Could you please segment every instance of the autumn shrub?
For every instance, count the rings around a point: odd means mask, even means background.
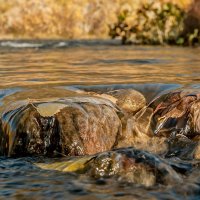
[[[118,22],[111,26],[110,27],[110,36],[113,38],[117,37],[121,37],[123,43],[127,43],[146,44],[153,44],[176,43],[180,42],[179,34],[183,31],[183,23],[185,11],[175,4],[167,2],[168,3],[163,3],[159,1],[153,2],[143,3],[141,5],[137,10],[135,19],[131,22],[127,23],[126,18],[131,14],[125,9],[118,17]]]
[[[165,2],[161,1],[150,1],[142,2],[138,8],[136,9],[135,13],[129,11],[125,9],[118,15],[118,21],[110,26],[110,30],[109,35],[113,38],[119,37],[123,44],[127,44],[131,43],[138,44],[162,44],[185,45],[194,45],[200,43],[200,11],[200,0],[196,0],[193,4],[189,12],[185,9],[176,3],[169,1]]]
[[[182,37],[184,37],[185,43],[189,45],[191,45],[200,44],[200,0],[195,0],[191,6],[184,21],[184,30],[182,34]]]
[[[63,0],[14,0],[10,1],[6,0],[0,0],[0,36],[10,38],[68,38],[66,39],[75,38],[107,38],[109,29],[107,25],[115,22],[120,9],[124,4],[132,2],[134,0]],[[136,2],[140,0],[135,0]]]
[[[189,11],[190,15],[184,19],[189,3],[193,0],[41,0],[0,0],[0,38],[23,38],[37,39],[40,38],[54,39],[56,38],[61,39],[104,38],[108,38],[110,36],[114,38],[119,37],[124,43],[151,44],[163,44],[167,43],[178,44],[192,44],[197,41],[199,33],[199,25],[192,26],[194,19],[193,13],[197,13],[198,16],[198,9],[195,8],[196,3]],[[187,28],[182,24],[188,24]],[[200,1],[196,0],[195,3]]]

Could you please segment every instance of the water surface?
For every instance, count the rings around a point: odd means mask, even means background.
[[[122,46],[117,43],[119,42],[107,41],[0,41],[0,111],[2,111],[7,104],[13,103],[19,100],[71,96],[75,95],[75,91],[83,89],[97,91],[99,90],[104,91],[119,88],[134,88],[144,93],[149,101],[158,94],[163,91],[174,88],[185,87],[200,87],[200,48],[187,48],[152,46]],[[188,181],[182,189],[180,186],[167,187],[161,186],[147,188],[129,183],[117,183],[111,179],[104,181],[97,181],[81,176],[74,174],[57,172],[50,170],[43,170],[37,167],[33,163],[35,158],[25,158],[11,159],[0,157],[0,198],[27,199],[27,198],[40,199],[50,198],[55,199],[61,199],[65,198],[72,199],[158,199],[182,199],[186,197],[193,199],[199,199],[200,191],[200,176]]]

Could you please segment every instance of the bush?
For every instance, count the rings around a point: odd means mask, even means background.
[[[126,22],[126,18],[128,17],[129,13],[126,9],[118,16],[118,22],[112,26],[110,26],[110,33],[109,33],[112,38],[119,37],[122,39],[123,44],[129,43],[144,44],[163,44],[168,43],[172,44],[176,43],[178,44],[182,42],[179,36],[183,29],[184,28],[183,23],[185,13],[184,10],[179,7],[175,4],[172,3],[152,2],[143,4],[137,9],[135,18],[131,25]]]
[[[155,1],[142,3],[136,11],[135,16],[132,21],[126,20],[133,14],[127,10],[123,10],[118,16],[118,22],[110,26],[110,30],[109,35],[113,38],[119,37],[123,44],[127,44],[131,43],[138,44],[162,44],[185,45],[193,45],[200,42],[199,32],[200,28],[200,13],[199,18],[198,25],[193,26],[188,28],[192,20],[194,24],[194,10],[196,10],[196,4],[192,8],[187,14],[184,9],[174,3],[169,2]],[[200,1],[198,0],[199,4],[200,9]]]
[[[182,35],[185,39],[185,43],[189,45],[191,45],[200,44],[200,0],[195,0],[192,5],[188,12],[186,17],[184,21],[184,30],[182,34]]]

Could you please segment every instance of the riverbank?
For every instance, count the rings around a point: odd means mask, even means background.
[[[140,4],[136,10],[124,9],[118,16],[117,22],[111,25],[109,35],[113,38],[121,38],[122,44],[161,45],[172,45],[191,46],[200,45],[200,16],[199,12],[200,8],[200,0],[196,0],[189,6],[184,7],[178,4],[171,1],[149,1]]]
[[[108,38],[109,32],[110,31],[109,26],[111,26],[117,22],[119,17],[124,10],[128,10],[130,14],[128,21],[135,21],[137,10],[144,1],[145,4],[151,1],[145,0],[142,1],[138,0],[113,0],[109,1],[103,0],[102,1],[96,0],[71,0],[67,1],[61,0],[46,0],[42,1],[36,0],[32,0],[28,1],[24,0],[11,0],[13,1],[0,0],[0,27],[1,25],[0,36],[1,39],[42,39],[46,38],[61,39],[73,39],[77,38],[81,39],[102,38]],[[192,0],[169,0],[182,9],[187,12],[190,4]],[[164,2],[167,0],[161,0],[157,2]]]

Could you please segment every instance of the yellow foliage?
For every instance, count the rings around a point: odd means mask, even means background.
[[[87,38],[102,37],[100,38],[108,37],[109,30],[108,25],[117,21],[117,17],[122,10],[128,10],[132,12],[130,20],[133,20],[134,16],[134,11],[142,1],[151,1],[149,0],[41,0],[14,0],[10,1],[6,0],[0,0],[0,36],[6,38],[81,38]],[[175,1],[185,7],[192,0],[169,0],[171,1]]]

